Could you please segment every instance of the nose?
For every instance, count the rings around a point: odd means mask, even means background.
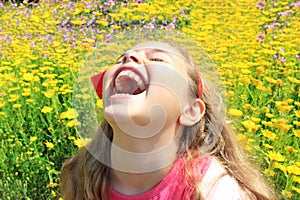
[[[124,62],[122,63],[134,62],[138,64],[142,64],[142,60],[141,55],[140,57],[136,51],[131,51],[127,52],[124,56],[122,61]]]

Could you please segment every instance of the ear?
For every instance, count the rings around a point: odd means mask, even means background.
[[[184,109],[179,118],[179,123],[182,125],[187,126],[191,126],[195,124],[200,121],[200,120],[203,116],[205,112],[205,105],[203,101],[200,99],[198,98],[194,100],[189,104]]]

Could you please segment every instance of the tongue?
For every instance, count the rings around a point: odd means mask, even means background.
[[[128,76],[124,75],[117,77],[116,82],[115,81],[116,88],[118,93],[125,93],[133,95],[141,93],[142,91],[139,87],[136,81],[132,78]]]

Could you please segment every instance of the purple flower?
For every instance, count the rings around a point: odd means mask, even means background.
[[[281,48],[278,49],[282,52],[285,52],[284,48],[279,47]]]
[[[262,1],[259,1],[257,4],[257,5],[261,11],[262,10],[264,9],[264,5]]]
[[[273,55],[273,56],[276,61],[278,59],[278,55],[276,54]]]
[[[280,12],[279,11],[278,16],[287,16],[291,14],[291,12],[292,11],[288,10],[284,12]]]
[[[299,61],[300,59],[300,55],[298,54],[297,53],[296,57]]]
[[[263,4],[262,0],[261,2],[260,0],[257,4],[258,6],[262,6]]]
[[[300,7],[300,1],[296,3],[291,4],[293,5],[292,6],[296,7]]]
[[[261,34],[262,33],[258,34],[257,38],[259,39],[263,39],[263,35]]]
[[[286,60],[283,55],[282,57],[281,55],[280,60],[282,62],[286,62]]]

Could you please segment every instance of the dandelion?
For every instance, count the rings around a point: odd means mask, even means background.
[[[109,23],[107,21],[97,20],[96,19],[96,23],[103,27],[109,26],[108,25]]]
[[[263,146],[269,149],[273,149],[274,147],[268,144],[264,143],[263,142]]]
[[[276,135],[276,134],[268,130],[261,130],[263,134],[263,136],[271,140],[275,140],[277,136]]]
[[[10,94],[9,97],[8,101],[10,102],[14,102],[18,100],[19,99],[19,95],[14,94]]]
[[[32,73],[25,73],[23,76],[23,80],[27,81],[31,81],[34,80],[34,74]]]
[[[279,169],[283,172],[285,173],[286,171],[286,167],[285,166],[281,164],[276,162],[274,165],[274,168]]]
[[[46,106],[44,106],[41,110],[42,113],[50,113],[53,109],[53,108]]]
[[[300,138],[300,129],[293,129],[293,132],[296,137]]]
[[[51,190],[51,193],[52,197],[56,197],[56,192],[53,190]]]
[[[31,136],[30,138],[30,142],[33,142],[37,140],[37,136]]]
[[[300,184],[300,177],[296,176],[293,177],[293,182],[298,182],[296,183]]]
[[[96,102],[96,104],[99,108],[103,109],[103,100],[101,99],[102,100],[98,99]]]
[[[79,148],[81,148],[87,145],[91,140],[91,138],[86,138],[82,139],[84,138],[81,138],[74,140],[74,145],[75,145]]]
[[[243,112],[237,109],[229,109],[228,114],[232,115],[233,116],[239,117],[243,115]]]
[[[252,105],[248,104],[244,104],[246,105],[243,105],[243,109],[248,110],[255,110],[255,109]]]
[[[49,183],[51,184],[47,184],[46,188],[55,187],[59,185],[60,184],[54,183]]]
[[[297,153],[299,151],[295,149],[291,146],[287,146],[285,149],[286,152],[293,152]]]
[[[287,172],[291,174],[298,175],[300,175],[300,167],[299,167],[296,165],[289,165],[291,166],[287,166]]]
[[[294,112],[297,118],[300,118],[300,110],[295,110]]]
[[[22,104],[15,104],[14,103],[13,108],[17,109],[22,107]]]
[[[242,124],[248,131],[253,133],[257,131],[260,127],[260,125],[256,125],[253,121],[249,120],[244,120],[246,121],[241,122]]]
[[[285,156],[284,156],[277,152],[272,151],[268,151],[267,157],[268,156],[270,160],[274,161],[281,162],[285,161]]]
[[[45,142],[46,147],[50,149],[54,148],[54,144],[50,142]]]
[[[77,111],[75,110],[77,109],[73,109],[69,108],[65,113],[65,118],[70,119],[74,119],[78,117],[79,115]]]
[[[298,188],[294,186],[292,186],[291,189],[295,191],[299,194],[300,194],[300,188]]]
[[[293,196],[291,192],[286,190],[282,190],[281,194],[286,197],[291,198]]]
[[[79,126],[82,124],[77,120],[76,119],[74,120],[69,121],[66,125],[69,127]]]
[[[300,126],[300,121],[293,121],[293,124],[297,126]]]

